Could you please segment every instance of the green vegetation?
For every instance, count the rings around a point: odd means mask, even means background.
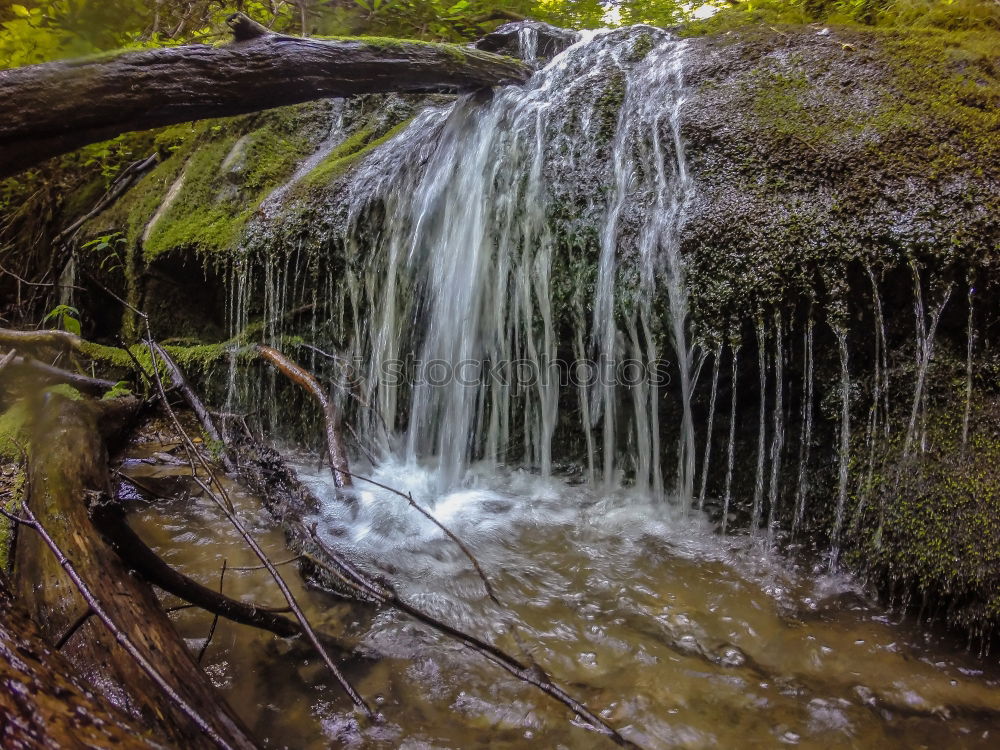
[[[26,448],[27,441],[26,428],[30,415],[28,404],[23,399],[16,402],[5,411],[0,417],[0,462],[12,462],[20,460],[22,453]]]
[[[882,469],[857,493],[852,537],[858,541],[849,558],[855,566],[873,573],[886,589],[945,598],[948,622],[967,627],[1000,619],[1000,476],[995,469],[1000,462],[1000,410],[985,400],[974,405],[967,445],[961,445],[963,406],[957,394],[950,403],[940,405],[927,413],[927,450],[909,459],[902,458],[901,435],[888,442],[880,459]]]
[[[25,472],[19,467],[16,471],[13,481],[9,485],[10,495],[2,500],[3,508],[9,512],[15,512],[20,505],[25,492],[27,478]],[[13,528],[13,522],[4,517],[0,517],[0,571],[7,571],[11,563],[10,559]]]
[[[972,30],[1000,30],[1000,5],[989,0],[748,0],[737,3],[712,3],[723,7],[708,18],[686,18],[688,22],[682,30],[685,35],[717,34],[748,26],[778,27],[811,23],[818,23],[865,28]],[[660,23],[658,18],[646,18],[645,22],[656,24]]]
[[[379,136],[377,127],[368,127],[361,129],[336,148],[314,169],[305,176],[302,182],[304,187],[325,186],[345,172],[362,157],[393,137],[410,123],[411,117],[390,128]]]

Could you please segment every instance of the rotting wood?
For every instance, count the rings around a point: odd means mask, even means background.
[[[65,747],[118,748],[122,750],[151,750],[164,747],[151,739],[148,731],[90,690],[69,661],[43,639],[37,626],[21,603],[15,599],[6,578],[0,572],[0,748]]]
[[[91,524],[88,506],[108,501],[109,491],[106,450],[98,428],[102,424],[120,429],[123,420],[138,407],[135,399],[128,398],[102,402],[73,401],[56,394],[43,399],[34,426],[29,457],[28,507],[42,521],[54,541],[73,561],[77,574],[111,620],[170,684],[171,689],[190,706],[195,706],[228,747],[249,749],[257,746],[242,722],[217,694],[164,613],[149,585],[131,574]],[[195,748],[218,746],[171,700],[114,635],[91,619],[63,650],[89,683],[99,686],[166,743]],[[21,533],[15,552],[15,581],[23,600],[47,637],[54,641],[87,604],[69,573],[36,534]]]

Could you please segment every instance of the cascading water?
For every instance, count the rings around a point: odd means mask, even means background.
[[[852,362],[868,333],[875,337],[872,400],[851,399],[851,388],[865,389],[868,374],[846,372],[848,330],[830,326],[829,304],[810,292],[808,320],[770,300],[749,318],[711,321],[699,331],[688,309],[701,291],[690,286],[680,240],[692,233],[687,214],[703,210],[697,188],[698,152],[689,165],[682,135],[686,97],[684,69],[694,67],[690,43],[651,27],[586,32],[538,71],[527,84],[447,101],[423,102],[415,117],[353,164],[332,193],[321,241],[306,249],[284,241],[281,213],[313,171],[344,141],[340,127],[357,116],[351,103],[331,102],[328,131],[284,186],[271,192],[262,205],[267,262],[237,261],[231,266],[229,316],[234,336],[261,314],[264,341],[282,347],[283,320],[307,307],[308,334],[294,327],[298,346],[331,383],[346,376],[333,363],[353,363],[349,424],[356,449],[373,465],[401,462],[433,470],[437,492],[475,484],[485,471],[518,466],[542,475],[577,475],[608,492],[623,487],[705,510],[724,529],[775,529],[823,523],[839,545],[850,499],[861,498],[861,512],[899,413],[891,413],[890,340],[874,268],[868,267],[873,331],[850,332]],[[937,304],[925,315],[919,275],[915,275],[917,334],[916,380],[902,454],[924,443],[927,380],[937,326],[952,287],[941,290]],[[270,426],[280,421],[279,380],[269,374],[253,385],[239,382],[233,360],[227,411],[270,410]],[[523,56],[545,47],[533,28],[514,40]],[[854,403],[873,407],[850,431]],[[826,514],[806,506],[823,495],[831,499]],[[757,368],[738,382],[739,357]],[[712,356],[711,374],[699,384],[699,374]],[[971,394],[971,342],[965,383]],[[864,472],[852,475],[851,454]],[[285,264],[273,261],[284,244]],[[731,364],[720,364],[727,347]]]
[[[351,180],[347,247],[372,234],[368,214],[373,203],[383,204],[385,217],[377,235],[384,265],[360,284],[370,296],[371,323],[351,344],[351,355],[368,364],[364,381],[372,405],[365,437],[387,455],[434,463],[441,488],[459,485],[472,460],[502,463],[519,458],[547,476],[552,471],[554,434],[567,405],[560,402],[560,385],[573,370],[558,359],[582,354],[596,365],[595,382],[585,384],[582,433],[598,428],[602,482],[612,487],[626,474],[639,486],[662,492],[658,380],[647,375],[663,375],[657,339],[661,335],[674,346],[682,407],[677,449],[676,495],[686,503],[693,497],[696,448],[691,404],[693,347],[688,329],[687,298],[678,233],[692,189],[680,132],[685,43],[660,30],[589,33],[536,74],[527,87],[500,89],[488,103],[472,97],[421,113],[390,145],[374,150]],[[586,211],[601,228],[599,269],[590,294],[591,332],[582,342],[556,329],[554,305],[565,304],[553,278],[553,261],[564,249],[557,245],[552,222],[573,195],[574,174],[597,167],[595,178],[616,186],[602,204],[591,197]],[[657,295],[666,294],[670,314],[665,330],[653,311]],[[635,274],[639,282],[624,289],[620,280]]]

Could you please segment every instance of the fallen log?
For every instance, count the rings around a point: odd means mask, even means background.
[[[132,413],[138,404],[133,398],[101,402],[74,401],[54,394],[44,399],[33,430],[29,454],[28,510],[43,524],[51,540],[72,561],[73,575],[40,534],[21,533],[15,553],[15,581],[22,599],[48,639],[55,641],[87,606],[99,610],[83,597],[75,575],[119,632],[113,633],[91,617],[63,651],[87,679],[167,745],[200,748],[220,746],[213,737],[221,738],[223,746],[247,749],[257,747],[245,726],[218,695],[160,607],[152,589],[129,570],[102,539],[90,520],[90,507],[109,500],[107,455],[98,424],[120,424],[123,413]],[[124,644],[132,644],[146,663],[154,665],[171,690],[165,691]],[[176,697],[198,711],[212,732],[208,733],[179,707]]]
[[[461,92],[526,81],[531,69],[519,61],[463,46],[399,40],[299,38],[275,34],[240,13],[229,17],[235,40],[227,46],[192,45],[104,54],[78,60],[53,62],[0,71],[0,177],[11,175],[43,160],[127,132],[207,118],[237,115],[322,98],[391,92]]]
[[[68,660],[46,642],[25,608],[15,599],[4,576],[0,572],[0,748],[65,747],[114,747],[123,750],[153,750],[164,747],[150,738],[146,730],[99,696],[91,692]]]

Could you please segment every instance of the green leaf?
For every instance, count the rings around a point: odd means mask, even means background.
[[[12,4],[11,8],[14,13],[18,16],[23,18],[27,18],[31,15],[29,10],[25,6],[17,4]]]

